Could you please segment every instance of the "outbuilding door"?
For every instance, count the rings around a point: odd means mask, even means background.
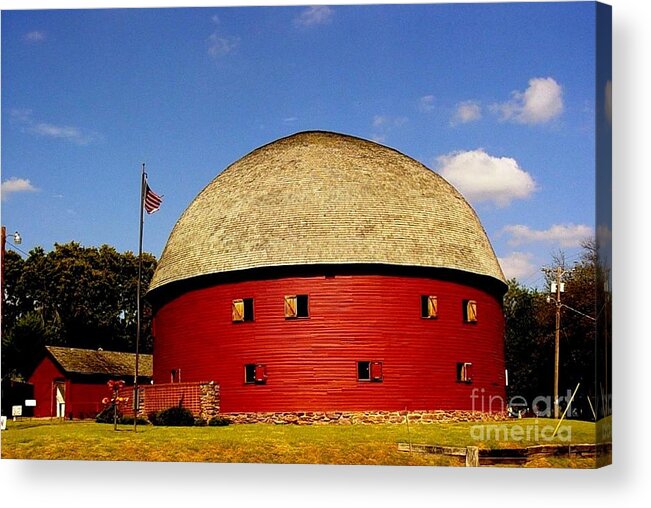
[[[65,417],[65,383],[61,382],[56,382],[54,386],[55,396],[55,402],[56,416],[63,418]]]

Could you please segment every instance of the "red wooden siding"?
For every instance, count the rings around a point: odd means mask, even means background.
[[[112,396],[105,382],[97,383],[87,383],[79,382],[72,380],[69,384],[68,391],[66,394],[66,415],[72,414],[73,418],[89,418],[94,419],[104,406],[101,402],[103,398]]]
[[[228,412],[363,410],[392,410],[473,409],[472,392],[476,395],[474,409],[488,409],[489,396],[505,397],[503,323],[501,299],[488,292],[458,283],[416,277],[356,275],[328,277],[300,277],[221,284],[188,292],[162,306],[155,314],[154,383],[168,383],[171,369],[182,369],[184,382],[211,381],[221,384],[221,411]],[[309,319],[285,319],[285,296],[296,294],[309,294]],[[232,323],[232,301],[243,297],[254,297],[255,322]],[[357,361],[382,362],[382,381],[378,383],[358,382]],[[266,371],[266,384],[245,384],[244,364],[264,364]],[[421,318],[421,295],[437,295],[437,319]],[[456,370],[458,361],[473,364],[473,383],[458,383]],[[478,321],[472,324],[464,323],[462,300],[476,300]],[[501,410],[500,404],[495,402],[492,409]]]
[[[104,408],[101,402],[104,397],[110,396],[111,392],[108,388],[105,380],[96,379],[86,380],[79,376],[71,377],[65,374],[49,356],[45,356],[28,381],[34,385],[34,396],[36,403],[34,410],[34,417],[56,417],[56,409],[54,388],[55,382],[65,382],[65,418],[94,418]]]
[[[45,417],[56,416],[56,412],[54,398],[54,381],[65,381],[64,374],[48,355],[46,356],[37,367],[28,381],[34,385],[34,398],[37,402],[34,411],[34,417]],[[66,395],[68,392],[68,383],[66,383]]]

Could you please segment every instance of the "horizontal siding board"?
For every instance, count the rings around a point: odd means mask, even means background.
[[[212,380],[220,384],[222,412],[275,411],[471,409],[473,388],[487,400],[491,396],[504,397],[504,328],[501,300],[486,291],[454,282],[414,277],[361,275],[350,277],[300,277],[231,283],[190,291],[167,303],[157,311],[154,359],[154,382],[168,382],[170,369],[181,368],[186,382]],[[290,294],[309,294],[310,319],[284,319],[284,296]],[[254,297],[255,322],[233,323],[231,319],[231,301],[243,297]],[[383,382],[377,383],[357,382],[357,361],[383,361]],[[265,364],[267,368],[266,385],[244,384],[244,366],[247,362]],[[438,298],[438,319],[421,319],[421,295],[435,294]],[[477,300],[479,321],[474,324],[463,323],[463,299]],[[456,383],[456,362],[473,363],[473,384]]]

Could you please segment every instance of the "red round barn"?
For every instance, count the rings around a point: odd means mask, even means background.
[[[279,140],[255,150],[227,168],[208,185],[187,208],[172,231],[147,294],[154,305],[154,383],[213,381],[220,385],[221,412],[375,411],[481,409],[481,402],[495,396],[505,397],[504,352],[502,298],[506,288],[502,272],[479,218],[458,191],[435,172],[393,149],[365,140],[328,132],[304,132]]]

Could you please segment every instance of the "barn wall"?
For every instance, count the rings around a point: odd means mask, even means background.
[[[272,280],[229,283],[188,292],[163,305],[155,314],[154,383],[169,383],[171,371],[180,369],[182,382],[213,380],[221,385],[221,412],[412,410],[439,409],[487,410],[490,396],[500,396],[491,409],[499,410],[505,397],[503,323],[501,300],[488,292],[456,282],[397,276],[349,275],[330,277],[290,277]],[[310,319],[284,319],[284,295],[309,294]],[[231,322],[231,303],[233,299],[254,297],[255,322],[235,323]],[[379,383],[357,381],[357,361],[383,361],[383,381]],[[244,384],[244,364],[266,364],[267,384]],[[421,319],[421,294],[438,296],[438,319]],[[478,323],[463,323],[463,299],[475,299],[478,304]],[[456,382],[456,362],[473,363],[473,384]]]
[[[91,383],[80,380],[74,379],[67,385],[66,402],[66,417],[80,418],[83,419],[89,418],[94,419],[103,408],[102,399],[111,396],[111,392],[108,388],[106,381],[100,381]]]
[[[56,380],[64,380],[64,374],[48,355],[41,362],[37,367],[29,379],[29,382],[33,384],[34,388],[34,398],[37,402],[34,411],[34,417],[50,417],[56,415],[54,403],[53,382]]]
[[[106,384],[108,379],[106,376],[86,376],[65,374],[48,354],[41,362],[28,381],[34,385],[34,397],[36,404],[34,411],[34,417],[56,417],[56,408],[54,398],[54,381],[65,381],[65,398],[66,404],[65,417],[78,419],[94,418],[103,409],[102,398],[110,397],[111,393]],[[125,379],[128,385],[130,379]]]

